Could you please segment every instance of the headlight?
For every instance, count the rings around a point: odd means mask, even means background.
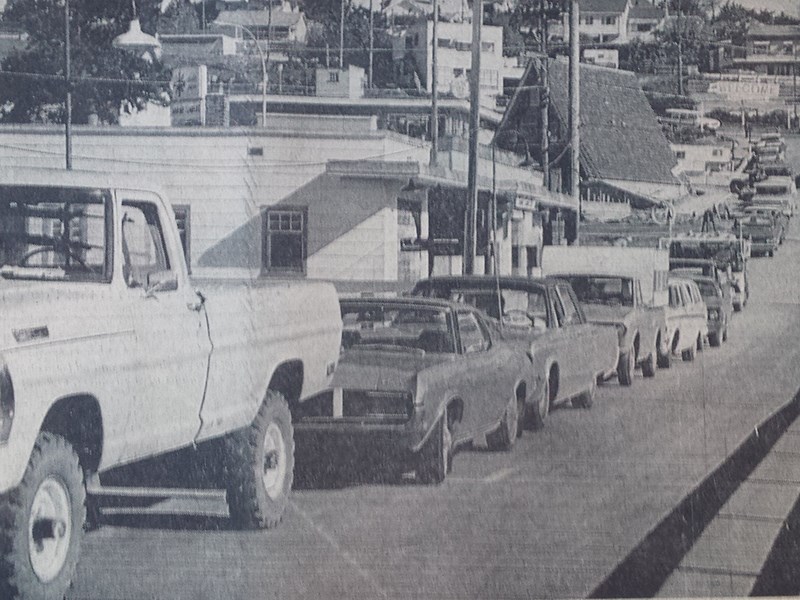
[[[710,308],[709,310],[708,308],[708,319],[713,321],[718,320],[720,319],[719,309],[714,308]]]
[[[617,330],[619,340],[622,341],[627,332],[627,328],[624,324],[620,323],[616,323],[615,326]]]
[[[13,385],[6,365],[3,362],[0,371],[0,445],[5,444],[8,440],[13,422],[15,405]]]

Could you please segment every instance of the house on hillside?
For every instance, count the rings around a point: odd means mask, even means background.
[[[666,15],[664,9],[656,6],[647,0],[633,0],[629,10],[627,26],[627,36],[628,40],[638,40],[644,42],[651,42],[655,41],[654,33],[662,22]]]
[[[676,159],[653,111],[633,73],[581,64],[580,71],[581,137],[580,160],[580,192],[582,200],[581,214],[592,214],[601,218],[624,216],[634,207],[654,205],[679,197],[682,185],[673,175]],[[499,148],[529,149],[535,159],[542,163],[540,86],[543,80],[543,61],[537,60],[530,63],[500,125],[496,139]],[[569,177],[569,152],[568,62],[558,59],[547,59],[549,88],[550,190],[566,191]]]
[[[745,56],[733,58],[733,67],[740,69],[744,69],[767,75],[792,75],[792,70],[800,50],[800,25],[768,25],[756,22],[751,25],[746,33]]]
[[[631,0],[582,0],[580,4],[580,10],[579,31],[582,37],[593,43],[615,42],[624,43],[628,41],[628,17],[630,9]],[[563,16],[563,39],[568,42],[569,34],[569,15],[566,11]]]
[[[274,5],[268,10],[254,10],[250,9],[230,10],[224,10],[219,13],[212,25],[215,30],[224,32],[239,40],[250,40],[250,33],[260,41],[270,40],[272,49],[277,45],[280,48],[293,44],[304,44],[306,40],[308,31],[307,23],[304,13],[295,5],[285,1],[279,4]]]

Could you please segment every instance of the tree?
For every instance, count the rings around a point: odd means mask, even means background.
[[[329,55],[332,64],[338,64],[340,37],[340,3],[336,1],[306,0],[305,5],[306,14],[311,21],[308,34],[306,60],[324,63]],[[356,6],[349,0],[343,0],[345,4],[344,50],[344,66],[351,64],[367,69],[369,62],[369,8]],[[376,11],[373,17],[373,65],[374,85],[380,87],[392,83],[393,65],[392,66],[391,39],[387,32],[386,18],[383,14]],[[379,0],[375,0],[374,5],[377,9],[380,5]]]
[[[189,0],[178,0],[170,5],[163,14],[158,17],[157,24],[157,31],[162,34],[197,33],[201,27],[200,19],[195,8]]]
[[[112,42],[116,36],[126,31],[133,16],[132,4],[127,0],[70,0],[71,67],[73,83],[73,118],[76,123],[87,122],[89,114],[96,113],[104,122],[116,122],[120,106],[127,102],[141,109],[148,100],[162,98],[166,86],[155,82],[169,80],[169,73],[158,60],[150,61],[113,47]],[[61,122],[64,118],[65,83],[62,79],[65,71],[64,48],[64,0],[8,0],[4,20],[18,24],[29,34],[26,50],[12,54],[3,61],[0,70],[21,75],[0,75],[0,106],[6,107],[0,118],[6,122]],[[143,30],[153,33],[160,13],[159,0],[138,0],[137,5]],[[113,79],[117,81],[104,81],[97,78]]]

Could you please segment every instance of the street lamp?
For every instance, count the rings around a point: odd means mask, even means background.
[[[64,7],[65,41],[64,52],[65,67],[64,72],[64,77],[66,89],[65,102],[65,161],[67,170],[72,170],[72,86],[71,69],[70,0],[64,0]],[[152,61],[152,53],[161,47],[160,42],[154,37],[144,33],[141,29],[140,23],[136,12],[135,0],[132,0],[133,10],[133,18],[129,25],[129,31],[117,37],[112,42],[114,47],[147,53]]]
[[[266,127],[267,97],[267,88],[268,82],[267,63],[268,61],[254,33],[247,27],[241,24],[236,24],[218,20],[214,22],[217,25],[235,27],[239,27],[244,31],[252,38],[260,57],[262,69],[262,127]]]

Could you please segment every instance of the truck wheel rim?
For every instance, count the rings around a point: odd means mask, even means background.
[[[452,433],[450,430],[448,423],[447,414],[443,415],[442,432],[442,460],[444,467],[446,473],[449,469],[451,448],[452,448]]]
[[[265,433],[263,459],[263,474],[262,479],[265,490],[268,496],[273,499],[277,498],[283,491],[283,486],[286,473],[286,454],[283,434],[278,426],[274,423],[270,423]]]
[[[47,478],[42,482],[37,490],[31,505],[28,530],[29,553],[31,565],[37,577],[44,582],[49,582],[57,576],[65,564],[69,549],[71,536],[71,502],[68,492],[61,482],[53,478]]]

